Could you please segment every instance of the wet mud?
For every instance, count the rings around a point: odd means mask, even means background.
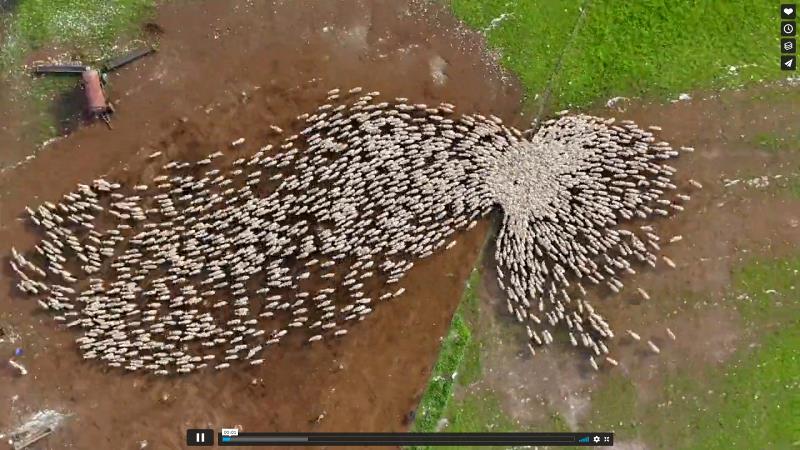
[[[480,36],[461,28],[445,9],[425,3],[387,1],[295,2],[172,2],[161,7],[151,28],[159,31],[159,52],[111,75],[109,94],[118,108],[111,132],[101,124],[86,126],[34,153],[34,158],[0,175],[0,253],[7,254],[11,245],[27,249],[35,238],[20,219],[24,206],[59,197],[78,183],[101,176],[127,181],[153,178],[144,162],[147,155],[160,150],[169,158],[192,160],[217,150],[229,151],[231,141],[244,137],[247,143],[235,152],[254,153],[267,138],[271,123],[290,130],[295,116],[316,108],[329,89],[362,86],[391,98],[402,95],[415,102],[456,104],[457,112],[495,114],[513,125],[521,125],[518,87],[505,81],[483,51]],[[0,374],[0,404],[14,406],[0,409],[0,429],[7,430],[36,410],[52,409],[72,414],[61,430],[41,443],[42,448],[138,448],[146,440],[149,448],[182,448],[186,428],[242,426],[245,430],[316,431],[397,431],[408,428],[403,419],[415,406],[427,382],[440,345],[489,225],[484,222],[459,237],[455,248],[418,263],[401,284],[408,291],[394,302],[385,304],[352,329],[346,338],[308,347],[293,339],[267,352],[264,366],[173,379],[105,371],[100,365],[84,363],[75,348],[73,331],[58,329],[48,316],[14,290],[9,271],[0,271],[0,319],[15,337],[0,343],[2,355],[21,345],[26,353],[19,359],[30,371],[28,376],[18,377],[4,367]],[[13,151],[19,161],[33,153],[30,148],[20,144]]]

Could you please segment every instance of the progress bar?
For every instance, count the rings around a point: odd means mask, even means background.
[[[394,446],[458,446],[462,445],[477,446],[535,446],[539,445],[564,446],[613,446],[613,433],[605,432],[571,433],[264,433],[240,432],[234,436],[218,433],[218,445],[223,446]]]

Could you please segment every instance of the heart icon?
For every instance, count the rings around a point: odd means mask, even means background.
[[[783,8],[783,11],[786,16],[791,16],[794,11],[794,9],[789,7],[785,7],[787,8]]]

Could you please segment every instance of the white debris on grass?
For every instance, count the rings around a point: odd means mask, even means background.
[[[490,21],[490,22],[483,30],[484,33],[490,32],[498,27],[506,20],[513,17],[514,13],[503,13],[495,18]]]

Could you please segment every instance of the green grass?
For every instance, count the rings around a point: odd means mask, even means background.
[[[631,421],[636,417],[637,397],[636,389],[632,381],[618,372],[613,372],[608,378],[602,388],[594,392],[591,398],[594,412],[588,420],[588,427],[595,430],[615,432],[617,439],[627,439],[633,436],[636,424]]]
[[[449,419],[448,432],[507,432],[518,431],[518,428],[504,412],[498,397],[492,391],[482,391],[478,393],[473,393],[455,401],[451,404],[447,415]]]
[[[788,186],[789,193],[795,198],[796,198],[800,199],[800,178],[795,177],[790,183]]]
[[[748,332],[758,337],[755,348],[746,347],[739,350],[728,363],[720,368],[709,368],[703,376],[690,376],[682,371],[666,374],[664,389],[653,402],[638,399],[632,383],[621,375],[612,375],[606,385],[593,396],[592,428],[616,430],[620,439],[641,439],[655,448],[686,449],[713,449],[796,448],[800,443],[800,421],[794,419],[800,407],[800,303],[797,298],[800,275],[800,257],[781,260],[749,263],[734,274],[733,297]]]
[[[462,299],[462,303],[454,315],[448,334],[443,341],[442,346],[429,383],[420,401],[413,427],[414,432],[434,432],[451,399],[458,372],[472,340],[472,334],[463,316],[463,309],[469,309],[469,305],[477,306],[476,284],[472,284],[478,279],[477,271],[474,271],[468,281]],[[475,368],[471,367],[473,372],[471,376],[475,376],[474,372]]]
[[[474,391],[467,388],[473,383],[479,380],[482,374],[481,351],[480,342],[471,330],[475,329],[479,316],[479,298],[478,293],[481,277],[480,271],[474,269],[468,281],[458,309],[454,316],[450,331],[444,343],[432,378],[420,404],[413,431],[433,431],[442,417],[447,419],[447,432],[488,432],[519,431],[519,427],[506,415],[498,397],[494,392],[484,389]],[[456,387],[464,388],[458,397],[453,396]],[[457,372],[457,377],[447,376]]]
[[[753,144],[763,150],[771,152],[792,151],[800,151],[800,135],[792,135],[788,136],[778,133],[770,132],[757,133],[753,140]]]
[[[3,73],[7,74],[15,69],[30,51],[46,45],[54,45],[67,51],[87,62],[105,56],[116,43],[120,36],[133,33],[137,30],[138,26],[152,11],[154,0],[21,0],[11,15],[6,37],[0,51],[0,67]]]
[[[489,45],[501,51],[503,65],[517,75],[524,85],[529,103],[533,103],[538,95],[543,92],[562,52],[565,44],[564,40],[571,32],[579,13],[579,2],[562,0],[517,1],[495,0],[452,0],[452,7],[456,15],[473,28],[484,30]],[[499,20],[492,25],[494,18]],[[497,19],[505,14],[504,19]]]
[[[471,334],[460,315],[456,314],[452,321],[450,330],[444,341],[437,361],[434,367],[432,377],[421,400],[415,419],[414,430],[420,432],[428,432],[435,431],[438,423],[451,398],[457,370],[463,358],[467,344],[471,338]]]
[[[578,2],[565,0],[542,1],[526,0],[515,2],[476,0],[452,0],[453,11],[468,24],[484,30],[492,20],[504,13],[510,14],[494,28],[486,31],[488,42],[502,53],[504,66],[520,77],[530,99],[542,93],[560,54],[565,49],[562,71],[554,79],[552,108],[589,105],[616,96],[661,98],[692,90],[738,86],[755,80],[783,78],[776,62],[777,34],[776,3],[763,0],[734,0],[722,2],[699,2],[687,0],[645,0],[634,2],[607,0],[590,0],[585,18],[573,42],[568,42],[568,36],[578,16]]]
[[[479,302],[478,291],[482,274],[476,269],[470,275],[458,309],[455,314],[447,337],[444,341],[431,379],[418,408],[413,431],[422,432],[435,431],[441,418],[446,418],[448,422],[446,432],[516,431],[517,427],[503,411],[498,397],[490,391],[473,392],[465,389],[459,397],[454,399],[454,390],[458,387],[466,388],[479,379],[482,375],[481,352],[480,342],[471,331],[477,324],[479,313]]]
[[[745,320],[754,325],[768,320],[779,324],[785,321],[796,321],[800,316],[800,302],[797,298],[800,294],[800,255],[791,258],[768,261],[752,261],[734,273],[736,291],[745,294],[740,301],[739,310]]]
[[[486,390],[478,392],[471,392],[458,399],[454,399],[448,406],[445,416],[448,420],[447,432],[508,432],[521,431],[504,412],[500,400],[494,392]],[[436,447],[436,449],[451,450],[471,447],[459,446],[457,447]],[[479,447],[483,448],[494,448],[492,447]]]
[[[597,0],[592,2],[587,19],[566,57],[555,94],[560,106],[585,104],[617,95],[664,97],[688,90],[737,86],[745,82],[782,76],[775,59],[776,35],[776,4],[770,1],[736,0],[713,2],[646,0],[631,2]]]
[[[551,415],[549,428],[546,429],[546,431],[559,432],[569,432],[573,431],[569,425],[566,420],[558,411],[554,411]]]
[[[459,376],[457,380],[460,385],[466,386],[476,381],[480,378],[482,373],[481,352],[481,342],[472,332],[471,337],[465,346],[463,359],[459,368]],[[478,292],[481,274],[478,270],[474,270],[471,274],[460,304],[458,312],[464,320],[464,323],[469,330],[475,330],[479,316],[479,300]]]
[[[458,381],[460,385],[469,385],[480,379],[482,372],[482,367],[480,351],[481,351],[481,345],[476,336],[472,335],[465,348],[462,362],[459,371],[459,377]],[[472,328],[467,324],[468,329]]]
[[[712,373],[702,382],[684,375],[671,377],[660,408],[650,404],[641,415],[643,423],[640,436],[647,441],[665,448],[696,449],[719,449],[790,448],[792,443],[800,441],[800,422],[793,419],[800,406],[800,355],[800,321],[796,320],[770,332],[760,340],[758,350],[741,350],[737,360],[716,373]]]

